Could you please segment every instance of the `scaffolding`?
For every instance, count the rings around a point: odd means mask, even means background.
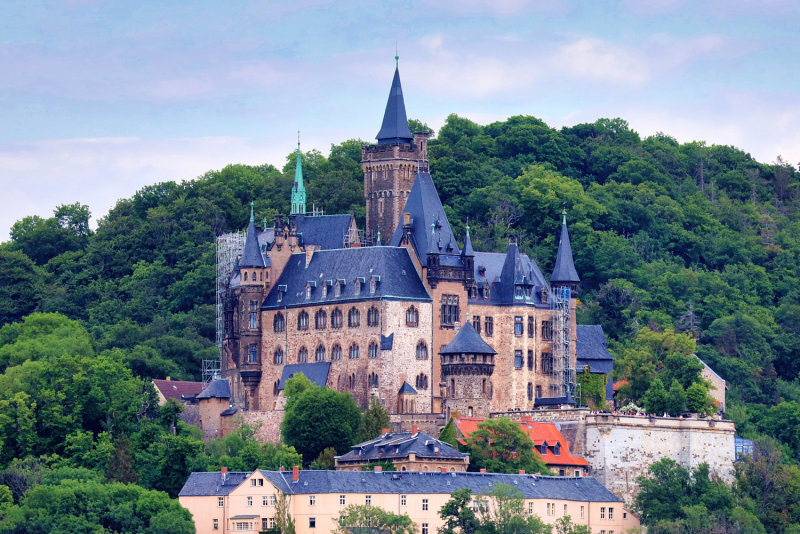
[[[246,234],[243,232],[234,232],[220,235],[216,241],[216,339],[217,347],[221,349],[222,345],[223,327],[224,318],[223,315],[223,298],[228,286],[230,277],[232,273],[237,259],[241,254],[244,248]]]
[[[202,362],[202,381],[204,386],[208,386],[213,380],[220,377],[221,369],[221,363],[220,359],[204,359]]]
[[[552,374],[560,380],[560,384],[556,383],[560,391],[558,396],[566,396],[573,393],[575,381],[575,370],[572,366],[570,350],[571,332],[571,317],[570,310],[571,290],[568,286],[553,287],[549,298],[551,312],[552,328],[552,342],[551,347],[553,362]]]

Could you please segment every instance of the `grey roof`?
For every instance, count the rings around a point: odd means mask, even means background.
[[[314,363],[288,364],[284,366],[278,387],[279,391],[284,389],[286,381],[297,373],[301,373],[307,377],[314,384],[321,387],[325,387],[326,385],[330,367],[330,362],[312,362]]]
[[[179,496],[222,496],[227,495],[242,483],[251,473],[247,472],[228,472],[223,485],[221,473],[218,471],[213,472],[192,472],[180,491]]]
[[[505,254],[499,253],[474,252],[474,275],[477,286],[481,289],[488,284],[490,288],[489,299],[488,303],[493,305],[526,304],[538,306],[542,306],[541,297],[542,288],[550,288],[537,263],[524,254],[520,253],[516,245],[511,244]],[[524,292],[522,299],[514,299],[514,288],[515,280],[527,287],[531,292]],[[483,299],[483,294],[480,290],[476,299],[469,299],[475,303],[487,303]]]
[[[403,472],[321,471],[300,471],[298,481],[292,483],[292,472],[259,471],[282,491],[291,494],[352,493],[391,494],[418,494],[423,493],[450,494],[457,489],[468,488],[476,495],[489,493],[499,484],[511,485],[520,491],[526,499],[554,499],[572,501],[610,502],[615,503],[623,501],[592,477],[557,477],[533,475],[457,472],[421,472],[407,471]]]
[[[379,144],[406,143],[413,143],[413,136],[408,126],[408,122],[404,102],[399,73],[399,68],[396,68],[393,79],[389,95],[381,128],[376,137]]]
[[[345,214],[310,216],[297,214],[295,217],[296,231],[301,245],[317,245],[326,250],[333,249],[340,249],[345,247],[345,236],[349,230],[353,220],[353,216],[349,214]]]
[[[401,394],[416,394],[418,393],[414,387],[410,385],[407,381],[404,381],[404,382],[400,389],[398,393]]]
[[[380,345],[381,350],[392,350],[393,346],[393,341],[394,333],[387,335],[381,335],[381,347]]]
[[[239,262],[239,267],[264,267],[266,266],[258,240],[258,236],[253,218],[251,216],[246,235],[245,243],[241,258]]]
[[[220,398],[227,399],[231,397],[229,383],[227,379],[215,379],[196,397],[197,399],[216,398]]]
[[[234,415],[238,412],[238,408],[233,407],[227,409],[220,413],[220,416],[229,416]]]
[[[469,226],[467,226],[465,234],[464,247],[461,253],[463,257],[464,256],[473,256],[476,255],[471,242],[471,238],[469,232]]]
[[[408,212],[411,217],[411,241],[418,258],[425,264],[426,254],[431,251],[453,255],[460,264],[459,249],[431,176],[429,173],[418,173],[406,202],[403,212]],[[402,219],[396,228],[391,242],[391,246],[399,246],[403,235],[403,224]],[[435,228],[435,242],[431,243],[431,233],[432,224]]]
[[[463,460],[467,455],[458,451],[448,444],[421,432],[414,434],[407,432],[393,433],[389,432],[374,439],[351,446],[351,451],[336,457],[339,462],[350,462],[367,463],[371,461],[401,459],[407,458],[410,454],[414,454],[417,458],[430,458],[456,460]]]
[[[264,309],[290,307],[381,299],[400,300],[413,300],[430,302],[431,298],[422,282],[406,249],[397,247],[358,247],[345,249],[323,250],[315,252],[306,268],[306,254],[295,254],[290,257],[280,277],[272,287],[263,304]],[[338,281],[344,281],[339,297],[335,296],[334,285]],[[364,282],[357,296],[355,280],[363,277]],[[306,285],[312,283],[311,298],[306,300]],[[370,293],[370,278],[376,279],[375,293]],[[322,284],[329,284],[327,296],[323,298]],[[278,295],[285,291],[280,301]]]
[[[534,406],[550,406],[570,404],[575,404],[575,402],[571,395],[568,394],[567,396],[557,397],[548,397],[536,398],[534,402]]]
[[[610,374],[613,370],[613,357],[606,347],[606,338],[601,325],[577,325],[577,341],[576,345],[577,361],[577,372],[582,372],[583,368],[588,365],[591,373],[606,374]]]
[[[471,321],[466,321],[461,327],[454,337],[452,341],[439,351],[439,354],[498,354],[495,350],[483,340],[472,325]]]
[[[561,233],[555,266],[550,278],[550,282],[570,282],[574,283],[581,282],[574,265],[568,230],[567,231],[566,216],[562,223]]]

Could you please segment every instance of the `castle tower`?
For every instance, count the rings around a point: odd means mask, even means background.
[[[549,298],[549,304],[552,311],[552,318],[553,338],[552,342],[553,370],[556,377],[561,383],[561,391],[564,397],[569,398],[575,386],[577,329],[576,318],[576,291],[580,280],[574,265],[566,219],[566,212],[564,210],[558,250],[554,269],[550,277],[551,291]]]
[[[304,185],[302,169],[301,155],[299,137],[298,142],[295,177],[292,189],[291,198],[291,215],[306,213],[306,193]]]
[[[466,320],[451,342],[444,347],[439,353],[441,357],[441,381],[446,384],[446,398],[442,400],[443,409],[449,416],[455,412],[468,417],[488,417],[491,411],[490,406],[493,393],[491,379],[494,369],[496,351],[482,339],[472,325],[471,321]]]
[[[561,287],[569,287],[573,292],[576,290],[580,280],[574,265],[569,235],[566,220],[566,210],[562,212],[562,226],[555,266],[550,278],[552,288]]]
[[[427,171],[427,145],[428,135],[424,133],[413,133],[409,130],[398,66],[396,68],[381,128],[377,136],[378,145],[367,145],[362,147],[362,166],[364,174],[364,191],[366,203],[366,232],[368,237],[376,238],[381,233],[380,244],[388,244],[401,219],[401,213],[413,184],[418,169]]]

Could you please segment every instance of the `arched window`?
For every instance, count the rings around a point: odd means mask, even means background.
[[[315,315],[315,329],[320,330],[325,329],[327,325],[327,313],[323,310],[318,310]]]
[[[358,345],[354,344],[352,344],[349,349],[349,358],[352,359],[358,359],[359,357],[359,349]]]
[[[353,328],[360,326],[360,312],[357,308],[353,307],[348,312],[348,327]]]
[[[285,320],[283,315],[279,311],[275,316],[273,321],[274,333],[282,333],[285,329]]]
[[[245,270],[244,275],[244,281],[247,281],[248,279],[248,274]]]
[[[417,327],[419,322],[419,314],[417,309],[413,305],[406,310],[406,326],[411,327]]]
[[[278,365],[283,364],[284,358],[283,352],[281,348],[279,348],[275,350],[274,355],[274,364]]]
[[[368,380],[368,386],[371,388],[377,388],[378,386],[378,375],[375,373],[370,373]]]
[[[298,353],[298,363],[307,363],[308,359],[308,351],[305,347],[301,347]]]
[[[341,360],[342,358],[342,350],[341,346],[337,343],[332,347],[332,351],[331,360]]]
[[[416,388],[419,390],[427,390],[428,386],[428,378],[426,374],[422,373],[416,376]]]
[[[424,341],[420,341],[416,347],[416,359],[423,360],[428,359],[428,351],[427,346]]]
[[[335,307],[331,314],[331,328],[338,329],[342,328],[343,322],[343,314],[341,310]]]
[[[248,363],[258,363],[258,353],[257,348],[254,344],[249,347],[248,356]]]
[[[297,325],[297,329],[301,331],[308,330],[309,326],[309,317],[307,311],[301,311],[298,317]]]
[[[378,308],[373,306],[368,311],[368,318],[367,322],[369,327],[378,327],[380,319],[380,314]]]
[[[325,355],[326,351],[324,346],[323,345],[319,345],[316,349],[315,354],[315,360],[316,362],[320,362],[325,361]]]
[[[273,395],[276,396],[279,394],[279,386],[280,382],[281,381],[277,380],[274,382],[273,389]]]
[[[348,377],[348,387],[351,389],[355,387],[356,382],[356,378],[354,373],[349,376]]]
[[[369,345],[369,349],[368,356],[371,359],[377,358],[379,353],[379,350],[378,345],[375,341],[371,341]]]

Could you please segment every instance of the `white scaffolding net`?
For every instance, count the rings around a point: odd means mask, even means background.
[[[223,295],[227,287],[229,279],[235,265],[237,257],[241,255],[244,247],[246,234],[243,232],[235,232],[220,235],[216,241],[216,343],[220,349],[222,344],[223,314]]]

